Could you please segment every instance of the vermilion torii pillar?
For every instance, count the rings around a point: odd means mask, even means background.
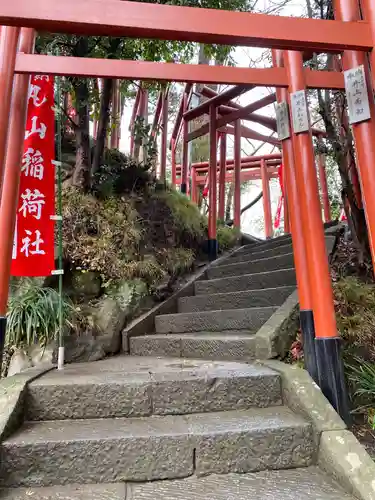
[[[235,228],[240,229],[241,223],[241,121],[237,119],[234,125],[235,130],[234,141],[234,224],[233,224]]]
[[[262,180],[263,202],[264,219],[265,229],[265,236],[267,239],[272,238],[273,234],[272,218],[271,205],[270,191],[269,180],[266,163],[264,159],[261,162],[261,176]]]
[[[220,161],[219,184],[219,201],[218,218],[222,221],[224,221],[225,213],[225,189],[226,167],[226,163],[227,141],[227,137],[225,133],[220,133]]]
[[[165,185],[166,179],[167,148],[168,124],[168,109],[169,103],[168,92],[167,90],[163,93],[162,100],[162,119],[161,126],[162,130],[161,141],[160,169],[160,182]]]
[[[335,315],[332,287],[326,250],[315,164],[314,152],[307,103],[305,79],[303,69],[303,62],[302,53],[295,51],[284,51],[284,61],[288,76],[293,130],[294,154],[295,158],[297,179],[307,260],[307,269],[312,299],[316,339],[315,344],[319,384],[324,394],[344,420],[349,421],[348,400],[341,354],[341,340],[338,334]]]
[[[188,139],[189,127],[189,123],[183,116],[182,121],[182,172],[181,193],[187,193],[188,173],[188,163],[189,159],[188,156],[189,148]],[[187,112],[188,108],[189,95],[185,89],[183,97],[183,114]]]
[[[209,206],[208,229],[208,253],[210,260],[216,260],[218,251],[217,244],[217,170],[217,133],[216,129],[217,111],[215,104],[211,104],[209,111],[209,125],[210,155],[209,178]]]
[[[372,68],[372,81],[369,69],[366,54],[358,51],[345,51],[343,55],[343,68],[346,70],[363,66],[367,89],[366,89],[367,100],[370,118],[365,121],[355,123],[349,109],[349,117],[352,122],[352,128],[355,142],[355,146],[357,157],[357,164],[359,173],[368,231],[373,266],[375,270],[375,204],[373,200],[375,189],[375,179],[373,166],[375,155],[375,112],[374,99],[372,89],[372,85],[374,81],[375,67]],[[347,22],[359,20],[359,6],[356,0],[334,0],[334,11],[336,20]],[[363,2],[364,10],[369,17],[374,34],[375,33],[374,16],[374,8],[371,2]],[[362,102],[366,96],[361,96]],[[374,56],[372,50],[372,62]]]
[[[172,175],[171,184],[173,189],[175,188],[176,184],[176,141],[173,137],[171,140],[171,177]]]
[[[192,167],[191,172],[191,190],[190,197],[192,202],[197,204],[198,200],[198,194],[197,175],[194,169]]]
[[[290,233],[289,211],[288,204],[288,200],[286,191],[285,175],[284,178],[284,200],[283,204],[284,212],[284,233]]]
[[[288,194],[289,211],[292,241],[298,291],[300,312],[300,322],[304,351],[306,368],[313,379],[318,383],[318,378],[317,365],[315,351],[315,333],[313,315],[312,292],[310,287],[306,249],[306,243],[304,235],[304,225],[302,217],[301,202],[301,195],[297,184],[296,165],[294,157],[294,151],[291,133],[291,124],[289,124],[289,136],[282,140],[282,146],[285,186]],[[276,49],[273,53],[273,61],[275,66],[280,67],[284,67],[283,51]],[[287,88],[276,89],[277,99],[279,103],[283,102],[287,103],[289,98]]]
[[[9,119],[14,72],[18,41],[20,32],[19,28],[3,26],[0,33],[0,113],[0,199],[3,174],[3,170],[8,132]]]
[[[323,209],[324,219],[325,222],[329,222],[331,219],[331,215],[329,199],[327,182],[326,169],[325,155],[320,151],[319,151],[317,159],[318,164],[319,176],[319,181],[321,192]],[[321,139],[317,142],[321,145]]]
[[[371,76],[372,86],[375,92],[375,5],[373,0],[360,0],[360,4],[362,8],[362,13],[364,20],[368,22],[370,25],[374,42],[374,47],[372,51],[371,51],[369,55],[371,66]],[[342,15],[342,20],[345,21],[347,20],[343,12]],[[335,16],[337,20],[340,18]],[[344,3],[341,5],[345,5],[345,1]]]
[[[3,188],[0,206],[0,232],[3,236],[0,241],[0,368],[2,360],[6,328],[6,317],[13,244],[18,201],[19,187],[25,130],[28,96],[29,75],[17,75],[14,80],[13,95],[11,107],[10,122],[3,182]],[[31,53],[34,47],[35,31],[29,28],[22,28],[21,32],[19,52]],[[6,130],[1,130],[0,133],[6,133]]]

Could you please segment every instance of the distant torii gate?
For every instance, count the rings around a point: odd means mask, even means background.
[[[240,185],[243,181],[250,180],[261,180],[263,193],[263,206],[265,225],[265,234],[266,238],[271,238],[273,233],[272,224],[271,199],[270,196],[269,179],[278,177],[278,166],[282,163],[282,158],[281,154],[272,154],[268,155],[244,157],[240,158],[240,166],[236,163],[234,159],[226,159],[224,150],[220,156],[220,160],[217,165],[217,169],[219,184],[219,198],[217,218],[224,221],[225,203],[225,186],[226,182],[234,182],[235,190],[240,189]],[[192,163],[190,172],[191,184],[191,197],[192,201],[197,202],[197,186],[205,183],[207,175],[210,176],[209,162]],[[236,197],[234,209],[236,225],[239,223],[241,212],[241,207],[238,203],[238,197]],[[181,175],[182,170],[182,165],[176,165],[177,176],[176,185],[181,185],[183,179]],[[238,176],[236,176],[236,170],[240,167],[240,183],[238,183]],[[221,134],[221,141],[225,140],[225,135]],[[233,172],[229,176],[228,172]],[[209,212],[211,215],[211,208]]]
[[[285,113],[281,135],[287,194],[290,204],[291,228],[301,311],[301,321],[307,365],[310,373],[319,384],[323,392],[342,416],[348,420],[347,398],[333,300],[333,296],[323,231],[311,133],[305,92],[307,88],[344,89],[343,73],[305,70],[301,51],[343,53],[343,64],[347,78],[347,91],[351,94],[353,77],[360,87],[360,102],[351,101],[350,118],[354,133],[358,167],[369,233],[372,258],[375,263],[375,217],[373,161],[375,154],[375,109],[373,91],[375,84],[375,71],[370,72],[367,60],[367,52],[375,68],[375,6],[371,0],[360,0],[364,17],[361,21],[358,0],[335,0],[334,8],[336,20],[332,21],[278,16],[112,0],[105,2],[105,16],[102,3],[94,0],[64,0],[63,4],[49,0],[14,0],[0,3],[1,38],[0,49],[0,145],[0,177],[3,185],[0,210],[0,352],[4,342],[9,281],[24,131],[29,77],[31,73],[85,77],[211,83],[250,86],[274,86],[278,92],[277,99]],[[261,69],[76,58],[32,54],[36,30],[58,33],[168,39],[213,44],[268,47],[274,50],[274,67]],[[225,102],[217,95],[204,104],[209,115],[211,188],[210,205],[216,208],[216,188],[217,108]],[[182,112],[192,120],[194,112],[187,109],[188,94],[186,90]],[[240,123],[238,119],[235,123],[235,141],[240,138]],[[213,256],[216,250],[216,240],[210,239]],[[287,127],[286,117],[291,119],[292,127]],[[227,95],[232,99],[237,95],[228,91]],[[20,31],[22,27],[18,55],[17,50]],[[12,99],[11,113],[8,104],[11,95]],[[240,178],[240,168],[234,174]]]

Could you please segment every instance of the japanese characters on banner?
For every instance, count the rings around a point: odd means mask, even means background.
[[[55,152],[54,144],[55,140],[54,91],[53,77],[45,75],[35,75],[30,79],[28,109],[25,134],[24,151],[22,159],[18,205],[12,259],[12,266],[11,271],[13,276],[46,276],[51,274],[55,267],[54,248],[54,222],[51,218],[55,213],[55,168],[53,163]]]

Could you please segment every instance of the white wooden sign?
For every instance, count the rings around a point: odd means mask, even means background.
[[[276,115],[277,127],[278,137],[281,141],[289,138],[291,134],[290,129],[289,114],[288,105],[286,101],[282,101],[276,105]]]
[[[310,126],[309,121],[309,115],[308,111],[306,94],[305,90],[301,90],[290,94],[291,102],[291,108],[293,124],[293,129],[295,133],[299,133],[308,131]]]
[[[371,118],[368,93],[365,75],[364,66],[362,65],[355,68],[345,71],[344,72],[345,87],[348,105],[349,119],[350,124],[360,123]]]

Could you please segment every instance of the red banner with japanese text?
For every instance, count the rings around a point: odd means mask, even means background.
[[[25,132],[24,151],[22,159],[18,206],[12,257],[12,276],[48,276],[55,268],[54,243],[55,185],[55,167],[53,163],[55,156],[55,124],[54,101],[54,78],[46,75],[33,75],[29,86],[27,122]]]

